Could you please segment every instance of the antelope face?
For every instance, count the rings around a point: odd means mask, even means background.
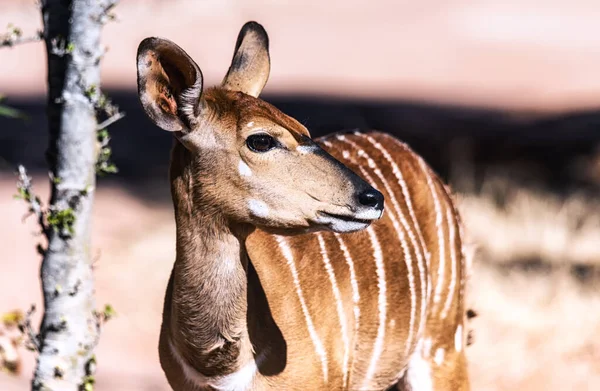
[[[202,91],[202,75],[198,65],[179,47],[170,41],[150,37],[142,41],[138,50],[138,89],[141,103],[149,117],[161,128],[174,132],[177,138],[194,158],[194,181],[201,190],[201,202],[215,208],[226,217],[234,221],[252,224],[265,229],[327,229],[339,232],[350,232],[366,228],[372,222],[382,216],[384,196],[312,141],[306,128],[271,105],[257,98],[267,80],[270,67],[267,36],[262,26],[249,21],[241,30],[230,68],[221,86]]]

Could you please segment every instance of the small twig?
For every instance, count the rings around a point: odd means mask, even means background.
[[[98,160],[105,160],[100,155],[104,154],[102,150],[108,147],[111,139],[109,135],[107,130],[103,127],[99,129],[98,134],[98,139],[100,152],[99,155]],[[110,158],[110,156],[106,156],[106,158]]]
[[[119,107],[112,102],[106,95],[101,92],[97,86],[93,85],[88,87],[85,91],[86,94],[98,112],[103,112],[106,116],[111,117],[116,115],[120,113]]]
[[[109,304],[105,304],[105,306],[102,312],[98,311],[94,311],[93,315],[94,315],[96,322],[96,337],[93,343],[94,348],[98,344],[102,329],[102,327],[106,325],[106,323],[117,315],[117,314],[113,307]]]
[[[9,32],[5,34],[0,35],[0,48],[5,47],[12,47],[16,45],[39,41],[43,39],[44,35],[43,31],[38,31],[35,35],[29,36],[23,36],[22,31],[20,28],[9,26]]]
[[[126,114],[118,109],[120,108],[112,102],[99,88],[96,84],[86,85],[82,79],[80,83],[85,92],[85,95],[93,105],[96,111],[98,116],[102,115],[108,118],[96,126],[99,147],[96,164],[96,172],[100,175],[109,174],[118,172],[116,165],[111,161],[112,151],[109,145],[110,138],[107,129],[108,126],[123,118]]]
[[[17,187],[19,192],[17,196],[29,203],[30,207],[29,212],[35,215],[41,228],[43,234],[48,235],[48,230],[45,219],[45,214],[40,199],[33,192],[33,186],[31,181],[31,177],[27,176],[27,171],[23,165],[18,165],[18,182]]]
[[[125,117],[125,113],[120,111],[110,117],[99,124],[98,124],[96,129],[99,130],[105,129],[107,127],[111,125],[124,117]]]
[[[112,8],[118,4],[120,0],[106,0],[104,6],[104,11],[107,12],[111,10]]]
[[[101,24],[105,24],[110,21],[114,21],[116,19],[116,15],[110,11],[117,5],[117,4],[119,0],[109,0],[105,3],[103,7],[104,7],[101,13],[95,17],[95,20]]]
[[[59,37],[55,37],[50,40],[51,47],[50,52],[54,55],[61,57],[67,54],[71,54],[73,52],[74,48],[73,44],[67,43],[66,39]]]
[[[26,348],[38,352],[40,351],[40,344],[39,339],[37,333],[33,330],[31,319],[36,309],[35,305],[33,303],[30,308],[25,315],[24,319],[19,325],[20,330],[27,338],[26,344]]]
[[[91,266],[93,270],[95,270],[100,259],[102,254],[101,249],[97,249],[97,251],[92,260]]]
[[[97,131],[97,140],[99,144],[98,153],[96,163],[96,171],[98,175],[102,175],[106,174],[117,173],[118,169],[115,164],[111,160],[112,154],[112,150],[109,145],[110,139],[109,133],[105,127]]]
[[[80,86],[83,90],[86,97],[87,97],[98,113],[101,113],[105,115],[109,118],[118,115],[123,115],[125,114],[120,114],[121,112],[118,106],[113,103],[101,90],[96,84],[87,84],[84,80],[80,80],[79,83]],[[98,130],[102,129],[102,127],[98,127]],[[119,119],[123,117],[117,118]]]

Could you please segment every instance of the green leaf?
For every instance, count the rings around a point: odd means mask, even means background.
[[[110,136],[107,129],[102,129],[97,132],[97,139],[101,146],[100,150],[98,151],[98,155],[96,165],[96,170],[97,174],[101,176],[107,174],[113,174],[118,172],[118,169],[114,163],[110,161],[112,154],[112,150],[108,143],[110,140]]]
[[[16,109],[4,105],[0,105],[0,116],[2,116],[12,118],[25,119],[26,117],[22,112]]]
[[[103,316],[105,320],[108,320],[116,316],[117,314],[113,307],[109,304],[106,304],[103,311]]]
[[[86,376],[84,379],[84,388],[83,386],[84,391],[92,391],[94,390],[95,378],[92,376]]]
[[[18,189],[18,193],[15,195],[14,196],[15,199],[21,199],[27,201],[31,200],[30,199],[30,195],[27,189],[23,188],[24,187],[19,187]]]
[[[91,98],[96,94],[97,90],[97,86],[94,84],[92,84],[86,89],[85,94],[88,98]]]
[[[22,112],[18,110],[8,106],[0,104],[0,116],[3,116],[11,118],[27,119],[27,116]],[[5,99],[4,95],[0,94],[0,102],[1,102]]]
[[[103,141],[109,137],[109,134],[107,129],[102,129],[97,132],[97,137],[98,141],[102,142]]]
[[[66,231],[73,235],[74,231],[74,225],[76,217],[74,212],[72,208],[68,208],[61,210],[50,210],[47,220],[49,225],[53,227],[56,230],[62,232]]]

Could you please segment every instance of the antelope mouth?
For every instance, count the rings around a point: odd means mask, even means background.
[[[373,218],[358,217],[350,215],[344,215],[325,212],[318,212],[318,217],[315,222],[334,232],[343,233],[359,231],[366,228],[379,217]]]
[[[369,224],[375,220],[375,219],[364,218],[360,218],[352,216],[346,215],[336,214],[325,212],[320,212],[321,215],[328,219],[333,219],[342,221],[347,222],[365,224]]]

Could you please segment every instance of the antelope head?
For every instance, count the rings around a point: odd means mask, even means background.
[[[221,85],[203,91],[203,78],[200,68],[184,50],[169,40],[158,38],[146,38],[140,43],[137,56],[138,86],[139,98],[146,113],[157,126],[174,134],[190,157],[193,168],[194,188],[200,188],[201,205],[219,213],[229,221],[251,224],[264,229],[278,229],[303,231],[324,229],[340,232],[350,232],[363,229],[382,215],[384,202],[383,195],[317,145],[310,137],[308,130],[300,123],[258,97],[267,81],[270,69],[267,34],[261,25],[248,21],[240,31],[231,65]]]

